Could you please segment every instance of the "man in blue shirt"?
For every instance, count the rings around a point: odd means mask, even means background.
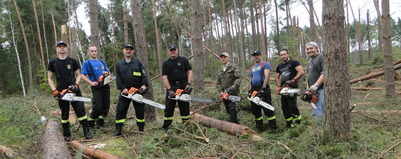
[[[93,129],[96,120],[98,126],[104,126],[104,119],[107,115],[110,107],[110,87],[108,84],[104,85],[99,81],[99,77],[102,76],[104,77],[109,75],[109,70],[106,64],[103,60],[98,60],[97,55],[98,57],[98,52],[96,46],[92,46],[88,48],[88,54],[90,55],[90,59],[84,62],[82,68],[81,75],[83,80],[87,83],[91,85],[92,92],[93,98],[93,103],[91,115],[88,119],[91,128]]]
[[[256,64],[251,68],[250,77],[250,83],[248,91],[250,95],[253,91],[259,91],[260,96],[262,100],[263,101],[272,105],[271,93],[270,88],[268,82],[269,82],[270,72],[272,69],[269,63],[265,61],[262,61],[262,56],[260,51],[255,51],[251,54]],[[262,110],[263,108],[264,113],[267,117],[271,131],[271,133],[276,133],[277,129],[276,121],[276,117],[274,111],[265,108],[255,104],[255,103],[251,102],[252,108],[251,106],[252,112],[255,117],[256,128],[260,131],[264,131],[263,125],[263,121]]]

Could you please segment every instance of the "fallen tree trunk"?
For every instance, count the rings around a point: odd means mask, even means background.
[[[62,159],[68,159],[72,158],[62,135],[61,127],[59,126],[59,122],[53,121],[55,120],[49,119],[45,127],[43,141],[42,145],[43,151],[43,159],[55,159],[53,158]]]
[[[118,157],[102,151],[100,150],[89,147],[83,144],[78,141],[73,141],[72,140],[71,145],[77,149],[81,150],[87,154],[93,157],[99,158],[100,159],[123,159],[120,157]]]
[[[191,118],[202,123],[207,126],[217,128],[218,130],[226,132],[231,134],[252,135],[252,138],[256,140],[263,140],[260,136],[256,134],[253,130],[248,127],[244,125],[240,125],[235,123],[232,123],[227,121],[223,121],[208,117],[197,113],[191,112]]]
[[[77,116],[74,111],[69,111],[69,117],[68,119],[71,125],[72,123],[72,125],[76,124],[78,119],[77,120]],[[61,110],[59,109],[57,110],[55,110],[51,112],[51,115],[54,116],[60,116],[61,118]]]
[[[382,90],[385,88],[381,88],[367,87],[351,87],[352,90],[366,91],[373,90]]]
[[[401,110],[389,110],[375,111],[359,110],[355,110],[351,112],[354,113],[374,113],[378,114],[391,115],[401,115]]]
[[[6,156],[11,158],[14,154],[14,151],[12,149],[5,146],[0,145],[0,154],[4,154]]]
[[[384,74],[384,70],[379,70],[381,71],[374,72],[370,74],[357,78],[350,80],[350,84],[352,84],[357,82],[366,80],[376,77],[380,76]],[[394,68],[392,69],[397,70],[401,68],[401,64],[398,64],[392,67]]]

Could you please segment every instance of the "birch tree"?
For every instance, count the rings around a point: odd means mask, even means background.
[[[22,73],[21,65],[18,49],[16,41],[15,42],[14,28],[11,17],[11,11],[9,15],[11,30],[12,38],[14,47],[16,54],[17,61],[18,65],[19,75],[21,83],[22,90],[24,98],[26,95],[25,87],[24,85],[24,81]]]

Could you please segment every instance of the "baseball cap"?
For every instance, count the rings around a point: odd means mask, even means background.
[[[261,52],[259,51],[255,51],[251,54],[252,56],[257,55],[261,55]]]
[[[168,47],[169,50],[176,49],[177,49],[177,46],[173,44]]]
[[[68,46],[66,42],[62,41],[58,41],[56,46],[63,45]]]
[[[223,56],[229,57],[229,53],[225,52],[224,52],[220,54],[220,57]]]
[[[123,44],[123,48],[129,48],[134,49],[134,48],[131,44],[125,43],[127,44]]]
[[[318,47],[318,44],[314,42],[309,42],[304,46],[307,47],[309,45],[314,45],[312,46]]]

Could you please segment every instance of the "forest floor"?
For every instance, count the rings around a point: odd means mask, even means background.
[[[351,133],[348,139],[342,139],[324,138],[323,128],[313,125],[310,105],[302,100],[297,100],[302,117],[302,124],[295,128],[286,128],[284,119],[281,109],[279,96],[272,93],[273,104],[276,108],[277,123],[279,128],[277,134],[270,134],[268,129],[263,132],[256,132],[262,137],[264,141],[254,141],[250,136],[242,135],[232,135],[193,121],[182,125],[179,112],[175,112],[173,124],[167,134],[160,128],[163,122],[163,111],[157,110],[157,121],[147,123],[144,134],[138,132],[135,122],[133,106],[130,106],[128,116],[129,118],[123,128],[124,137],[112,137],[114,130],[115,107],[118,93],[113,83],[112,90],[110,115],[106,119],[106,123],[104,127],[97,129],[93,140],[85,140],[82,133],[82,129],[76,124],[71,127],[73,140],[78,140],[89,146],[96,147],[101,150],[120,157],[131,158],[199,158],[211,157],[222,158],[397,158],[401,159],[401,114],[384,114],[378,112],[385,110],[400,110],[401,94],[397,93],[397,98],[389,100],[384,97],[384,84],[382,76],[371,80],[357,83],[350,86],[360,88],[368,86],[370,88],[381,88],[366,91],[352,90],[349,108],[358,113],[351,113]],[[16,153],[15,158],[42,158],[42,145],[43,131],[45,123],[40,120],[41,116],[59,120],[58,116],[51,115],[51,111],[58,110],[57,103],[50,93],[46,94],[42,92],[30,92],[27,98],[17,97],[0,98],[0,144],[12,148]],[[240,110],[238,116],[241,124],[255,130],[254,117],[249,110],[251,104],[244,99],[240,104]],[[223,105],[219,102],[197,112],[213,118],[228,121],[228,116]],[[164,104],[163,94],[157,82],[154,86],[156,94],[155,100]],[[216,93],[211,85],[206,88],[204,96],[218,100]],[[88,156],[70,146],[71,154],[77,158],[87,158]],[[366,74],[359,69],[354,69],[350,73],[354,78]],[[91,97],[89,86],[84,83],[81,87],[86,97]],[[202,136],[202,132],[208,138],[208,142],[197,138],[194,136]],[[204,105],[198,104],[191,104],[191,111]],[[397,90],[401,90],[400,81],[396,81]],[[269,127],[265,118],[265,127]],[[86,104],[88,111],[91,104]],[[273,87],[272,92],[277,88]]]

